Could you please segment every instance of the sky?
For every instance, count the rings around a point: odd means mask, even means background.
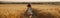
[[[4,1],[13,2],[60,2],[60,0],[0,0],[0,1]]]

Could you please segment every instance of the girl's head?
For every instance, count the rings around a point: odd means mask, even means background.
[[[31,5],[32,4],[28,3],[27,7],[31,7]]]

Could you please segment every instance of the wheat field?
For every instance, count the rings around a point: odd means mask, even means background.
[[[27,4],[0,4],[0,18],[24,18],[24,15],[27,9]],[[32,8],[32,10],[38,15],[35,17],[40,18],[60,18],[60,5],[48,5],[50,4],[46,5],[36,4],[31,4]]]
[[[26,5],[24,4],[0,4],[0,18],[23,18],[23,15],[26,10]]]
[[[50,4],[46,5],[42,5],[36,4],[32,4],[32,8],[36,9],[34,10],[37,14],[38,17],[36,18],[60,18],[60,5],[48,5]],[[37,10],[37,11],[36,12],[36,10]]]

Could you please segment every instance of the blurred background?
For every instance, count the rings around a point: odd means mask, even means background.
[[[0,0],[0,3],[19,3],[23,4],[30,3],[37,4],[35,3],[40,4],[60,4],[60,0]]]

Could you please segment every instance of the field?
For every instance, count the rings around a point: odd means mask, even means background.
[[[0,4],[0,18],[24,18],[24,15],[27,9],[27,4]],[[37,17],[36,15],[36,18],[60,18],[60,5],[48,5],[50,4],[46,5],[36,4],[31,4],[33,12],[36,13]]]
[[[60,18],[60,5],[48,5],[50,4],[46,5],[41,5],[37,4],[37,5],[32,4],[33,12],[34,10],[35,14],[36,12],[38,17],[36,18]]]
[[[22,17],[24,13],[26,10],[26,5],[24,4],[25,5],[21,4],[0,4],[0,18],[22,18],[20,17],[24,18]]]

